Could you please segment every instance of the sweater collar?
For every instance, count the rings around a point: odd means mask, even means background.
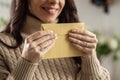
[[[22,27],[22,32],[26,34],[27,35],[29,35],[35,32],[40,30],[41,28],[41,24],[42,22],[30,16],[26,16],[26,18],[23,28]]]
[[[22,33],[26,34],[24,35],[29,35],[33,33],[41,30],[42,29],[41,24],[45,22],[43,22],[31,16],[27,15],[26,18],[26,20],[22,29]],[[57,20],[55,20],[55,22],[52,23],[57,23],[59,21]]]

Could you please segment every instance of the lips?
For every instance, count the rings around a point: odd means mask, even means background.
[[[45,7],[42,7],[44,11],[51,15],[53,15],[57,13],[58,9],[58,8]]]

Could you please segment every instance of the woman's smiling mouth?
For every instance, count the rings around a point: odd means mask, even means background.
[[[55,15],[58,11],[59,9],[58,8],[46,7],[42,7],[42,9],[46,12],[51,15]]]

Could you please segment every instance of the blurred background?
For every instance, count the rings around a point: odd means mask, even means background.
[[[102,65],[109,70],[109,71],[111,75],[111,80],[120,80],[120,75],[119,77],[120,71],[120,40],[120,10],[118,10],[120,7],[120,0],[79,0],[75,0],[77,7],[80,20],[86,24],[86,27],[87,29],[95,31],[98,35],[99,44],[97,48],[98,55],[100,56],[100,60]],[[108,12],[104,9],[106,8],[104,4],[103,6],[102,3],[105,4],[101,1],[110,1],[112,2],[107,6],[108,8]],[[96,1],[96,3],[94,2]],[[101,5],[100,3],[101,2]]]
[[[76,5],[77,5],[78,14],[79,14],[80,21],[85,23],[85,28],[93,32],[97,35],[99,41],[98,44],[96,51],[97,51],[98,57],[101,63],[101,65],[108,69],[108,72],[109,70],[111,76],[111,80],[120,80],[120,75],[119,77],[120,71],[120,35],[119,37],[120,33],[120,9],[119,11],[120,5],[120,0],[74,0]],[[0,0],[0,31],[3,30],[3,29],[7,23],[7,21],[9,18],[9,14],[10,4],[11,0]]]

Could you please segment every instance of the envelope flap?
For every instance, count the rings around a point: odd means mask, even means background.
[[[42,25],[44,29],[53,30],[56,34],[61,35],[69,33],[67,32],[69,31],[71,31],[69,30],[76,28],[74,29],[78,28],[79,29],[83,29],[83,27],[84,23],[62,23],[60,24],[42,24]]]

